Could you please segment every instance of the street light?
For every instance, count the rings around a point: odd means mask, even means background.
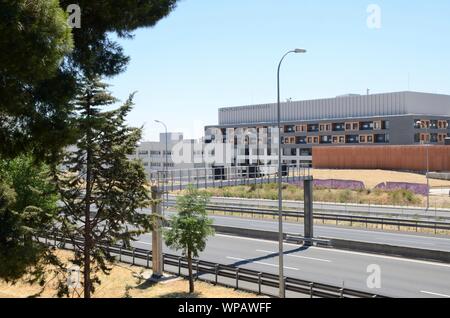
[[[306,49],[296,49],[288,52],[284,55],[280,61],[278,66],[277,79],[277,91],[278,95],[277,102],[277,120],[279,135],[278,167],[278,205],[279,227],[279,294],[280,298],[284,298],[285,296],[284,267],[284,263],[283,242],[284,237],[283,234],[283,218],[282,195],[282,135],[281,116],[280,93],[280,71],[282,63],[288,54],[293,53],[306,53]]]
[[[426,144],[426,156],[427,174],[426,172],[427,186],[428,189],[427,194],[427,211],[429,210],[430,206],[430,192],[429,173],[429,148],[431,141],[431,135],[429,132],[429,127],[427,126],[426,130],[429,140],[428,144]],[[422,121],[417,121],[416,123],[420,128],[422,124]]]
[[[155,122],[160,124],[164,126],[165,130],[165,154],[164,181],[164,189],[165,187],[167,182],[168,166],[168,134],[167,125],[163,122],[159,120],[155,120]],[[166,194],[166,204],[168,204],[168,191]],[[165,211],[163,209],[163,216]]]

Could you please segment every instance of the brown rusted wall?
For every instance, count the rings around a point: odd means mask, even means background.
[[[430,171],[450,171],[450,146],[417,145],[411,146],[347,146],[313,147],[313,167],[319,169],[374,169],[397,170],[422,171],[426,171],[427,167],[426,163],[427,157],[427,147],[429,147],[429,157]]]

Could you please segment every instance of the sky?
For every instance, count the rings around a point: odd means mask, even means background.
[[[281,76],[281,98],[296,100],[325,98],[346,94],[366,94],[367,88],[372,93],[378,93],[409,90],[435,93],[450,94],[450,1],[446,0],[385,0],[213,0],[182,0],[171,14],[152,28],[136,30],[133,40],[119,40],[131,60],[126,72],[110,80],[112,94],[124,101],[130,93],[136,92],[135,107],[129,117],[130,125],[145,127],[144,140],[157,140],[164,127],[153,121],[157,119],[167,123],[169,131],[184,133],[186,138],[198,138],[202,136],[204,126],[218,124],[218,108],[276,102],[276,73],[278,62],[284,53],[293,48],[306,48],[307,54],[292,54],[284,61]]]

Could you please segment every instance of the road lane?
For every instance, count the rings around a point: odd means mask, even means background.
[[[307,249],[291,244],[285,244],[285,256],[286,276],[339,286],[395,297],[441,297],[437,295],[429,294],[422,292],[427,291],[442,295],[450,295],[450,265],[369,254],[312,247]],[[220,235],[208,239],[206,250],[200,254],[200,259],[265,272],[277,274],[278,255],[275,253],[278,243],[267,241]],[[375,264],[381,268],[381,289],[370,289],[367,285],[367,280],[370,274],[367,270],[368,266]],[[148,249],[151,245],[151,236],[147,234],[140,237],[139,242],[135,242],[133,246]],[[164,252],[174,254],[180,254],[164,246]],[[330,262],[318,261],[320,260],[327,260]]]

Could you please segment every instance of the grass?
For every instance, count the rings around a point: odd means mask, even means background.
[[[177,279],[157,284],[151,283],[143,278],[151,275],[151,270],[147,270],[140,267],[119,263],[114,265],[110,275],[100,275],[102,284],[96,288],[93,298],[253,298],[258,297],[254,294],[237,291],[233,289],[217,286],[206,283],[200,281],[195,283],[196,293],[192,294],[188,294],[188,281],[181,279]],[[55,282],[51,282],[47,285],[42,294],[37,295],[41,289],[38,285],[30,285],[21,280],[17,284],[13,285],[0,280],[0,298],[27,298],[31,297],[48,298],[52,298],[56,297]],[[72,253],[68,251],[57,250],[56,255],[62,260],[66,261],[71,258]],[[79,298],[78,294],[74,293],[73,298]]]
[[[391,225],[373,224],[367,224],[363,222],[358,222],[340,221],[339,220],[337,224],[335,220],[326,220],[314,219],[314,224],[319,225],[323,225],[343,227],[362,228],[373,230],[379,230],[395,232],[410,232],[427,234],[436,235],[443,235],[450,236],[450,231],[446,230],[439,230],[429,229],[412,227]],[[278,218],[276,215],[271,216],[267,215],[254,215],[247,213],[235,213],[216,211],[208,211],[210,215],[227,216],[231,216],[248,219],[275,220]],[[299,217],[285,217],[284,220],[291,223],[303,223],[303,219]]]
[[[348,190],[320,189],[316,188],[313,193],[315,202],[321,202],[354,203],[363,204],[392,205],[419,206],[424,204],[424,197],[405,190],[388,191],[380,190],[358,190],[360,191]],[[207,193],[212,196],[223,197],[235,197],[251,199],[263,199],[276,200],[278,197],[277,185],[275,184],[251,185],[230,187],[205,189],[200,191]],[[283,200],[303,201],[303,190],[296,185],[283,184]]]

